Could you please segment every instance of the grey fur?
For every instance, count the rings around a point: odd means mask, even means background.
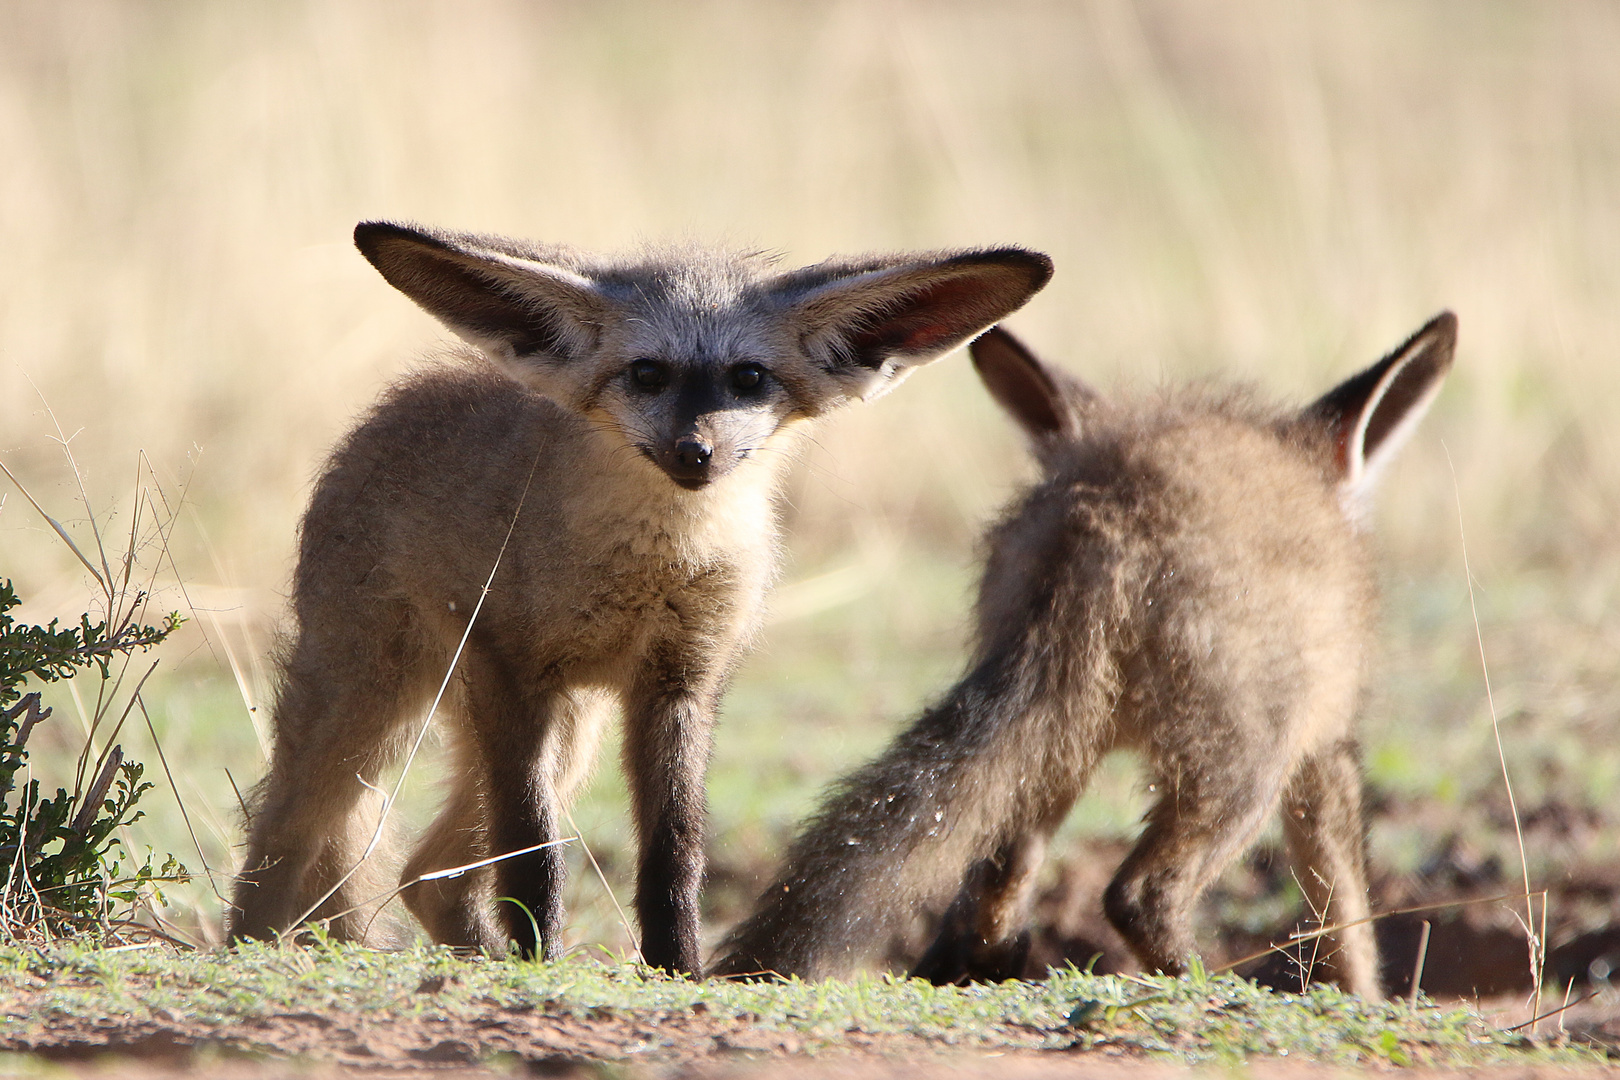
[[[229,923],[232,939],[283,934],[313,907],[339,937],[367,941],[381,891],[376,858],[317,904],[350,871],[376,824],[376,798],[366,789],[403,750],[447,668],[498,556],[501,564],[468,639],[445,709],[456,766],[445,808],[405,866],[402,881],[556,838],[558,810],[586,773],[607,715],[624,705],[625,757],[640,845],[637,903],[646,960],[671,969],[695,971],[705,805],[703,779],[716,700],[755,629],[776,561],[775,490],[797,427],[845,402],[885,392],[909,371],[978,333],[1041,289],[1051,272],[1048,259],[1020,248],[875,257],[780,273],[763,257],[674,248],[607,260],[559,248],[382,223],[361,224],[355,242],[386,278],[477,347],[397,384],[331,454],[302,524],[290,640],[282,655],[272,766],[252,800],[248,854]],[[562,857],[555,848],[405,889],[406,904],[436,940],[503,954],[510,939],[526,953],[556,954]]]
[[[974,359],[990,391],[1027,431],[1044,475],[990,531],[977,609],[977,645],[966,676],[877,759],[838,784],[794,842],[781,875],[722,946],[714,972],[734,976],[771,972],[814,978],[845,974],[964,887],[920,973],[943,980],[997,966],[1015,949],[1044,849],[1104,752],[1126,745],[1143,752],[1160,792],[1142,835],[1106,892],[1106,913],[1147,967],[1177,973],[1194,950],[1191,914],[1199,896],[1281,805],[1302,886],[1329,923],[1352,923],[1368,916],[1356,724],[1372,646],[1376,592],[1359,520],[1368,485],[1427,407],[1452,362],[1456,323],[1446,312],[1387,357],[1301,412],[1272,408],[1239,391],[1185,390],[1133,405],[1115,404],[1039,361],[999,328],[973,344]],[[1330,966],[1350,989],[1370,997],[1380,993],[1376,948],[1369,925],[1344,928]]]

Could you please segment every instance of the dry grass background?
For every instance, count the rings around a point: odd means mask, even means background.
[[[1441,306],[1462,318],[1459,367],[1433,415],[1386,483],[1377,523],[1389,579],[1388,657],[1369,728],[1369,769],[1380,792],[1444,807],[1439,818],[1396,815],[1375,828],[1375,858],[1416,867],[1439,833],[1478,821],[1488,850],[1499,785],[1460,559],[1459,500],[1512,764],[1533,806],[1559,798],[1591,809],[1588,827],[1537,853],[1539,874],[1614,846],[1620,655],[1620,428],[1610,419],[1620,388],[1620,10],[1606,3],[981,3],[185,2],[3,2],[0,30],[0,456],[57,515],[85,525],[43,401],[70,434],[96,508],[126,527],[138,449],[187,506],[173,535],[174,563],[201,612],[148,696],[214,864],[228,866],[234,801],[222,770],[254,776],[261,764],[224,652],[229,641],[256,700],[267,690],[247,659],[263,651],[287,584],[295,523],[324,446],[443,332],[382,282],[347,242],[355,220],[388,216],[607,248],[681,234],[779,250],[795,265],[839,251],[1015,242],[1052,252],[1057,278],[1013,324],[1039,348],[1104,386],[1230,372],[1301,400],[1381,353]],[[793,481],[783,614],[733,694],[716,773],[717,853],[766,851],[815,788],[950,678],[959,647],[973,536],[1026,469],[1017,442],[955,356],[876,406],[824,425]],[[15,578],[36,617],[78,612],[85,584],[71,557],[14,495],[0,509],[0,572]],[[1116,777],[1080,816],[1100,829],[1128,829],[1136,795]],[[611,791],[581,809],[586,831],[614,829]],[[155,809],[150,841],[183,852],[188,842]],[[212,900],[202,890],[182,896],[206,920]]]

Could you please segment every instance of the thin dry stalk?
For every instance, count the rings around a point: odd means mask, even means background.
[[[583,833],[574,821],[569,807],[564,806],[563,810],[571,828],[579,839],[580,844],[617,913],[621,926],[625,931],[638,963],[645,962],[637,941],[637,937],[612,887],[601,868],[590,847],[583,839]]]
[[[77,798],[81,794],[87,773],[91,770],[90,762],[93,757],[99,765],[106,748],[96,749],[97,734],[104,719],[109,700],[116,696],[124,670],[121,666],[117,682],[115,681],[110,696],[105,681],[98,683],[94,709],[87,714],[77,696],[75,700],[86,728],[85,744],[81,749],[76,763],[74,794]],[[70,679],[69,686],[74,685]]]
[[[1533,1017],[1517,1025],[1504,1029],[1508,1032],[1515,1032],[1528,1027],[1534,1029],[1542,1021],[1576,1007],[1598,996],[1602,990],[1593,990],[1572,1002],[1567,1001],[1567,992],[1566,996],[1566,1003],[1559,1008]]]
[[[1309,940],[1333,934],[1353,926],[1377,922],[1383,919],[1399,915],[1431,912],[1472,905],[1509,902],[1527,898],[1525,894],[1500,894],[1492,896],[1463,899],[1416,905],[1387,910],[1357,920],[1320,927],[1312,931],[1297,931],[1281,942],[1274,942],[1262,950],[1237,958],[1211,970],[1212,974],[1222,973]]]
[[[102,567],[102,573],[98,574],[91,568],[106,593],[109,606],[107,616],[110,620],[113,616],[114,579],[106,557],[106,551],[94,515],[85,485],[82,471],[78,466],[71,449],[71,440],[79,435],[77,430],[72,437],[66,434],[47,399],[30,377],[30,383],[39,397],[43,407],[57,433],[54,439],[60,446],[73,474],[95,543]],[[63,531],[58,525],[58,533]]]
[[[156,927],[148,927],[143,924],[137,924],[158,939],[180,947],[198,950],[208,947],[211,942],[197,938],[169,920],[163,918],[158,912],[149,907],[143,910],[156,923]]]
[[[48,514],[16,476],[0,461],[0,471],[5,474],[53,530],[86,569],[97,580],[98,584],[104,584],[98,570],[86,557],[63,526],[54,518]]]
[[[23,856],[27,849],[26,827],[32,816],[32,805],[27,805],[19,816],[19,829],[13,865],[7,880],[11,882],[21,881],[33,899],[33,909],[38,912],[46,907],[44,900],[33,881]],[[12,890],[8,888],[4,891],[3,898],[7,906],[3,913],[8,937],[15,937],[32,929],[39,931],[47,943],[55,939],[48,919],[42,917],[31,924],[18,918],[9,904]],[[32,761],[25,766],[26,771],[23,792],[33,795]]]
[[[86,744],[94,755],[99,758],[101,751],[95,737],[95,722],[91,710],[87,709],[84,700],[80,694],[76,680],[70,679],[65,681],[66,689],[75,707],[75,711],[83,730]],[[85,751],[81,748],[81,762],[75,767],[82,771],[83,767],[83,755]]]
[[[1503,746],[1498,715],[1494,702],[1482,632],[1478,616],[1474,581],[1469,563],[1460,488],[1448,448],[1446,455],[1452,478],[1458,516],[1459,539],[1473,623],[1499,762],[1515,830],[1526,901],[1526,916],[1522,923],[1526,933],[1532,992],[1527,1008],[1532,1014],[1541,997],[1545,957],[1544,942],[1545,916],[1547,900],[1543,891],[1543,935],[1538,935],[1535,929],[1536,922],[1522,826]]]
[[[106,739],[109,744],[118,738],[129,715],[134,709],[144,685],[157,668],[159,661],[155,659],[138,683],[113,729]],[[96,756],[95,769],[99,772],[102,768],[107,757],[112,751],[109,748]],[[116,699],[116,691],[110,698]]]
[[[1328,913],[1332,910],[1331,905],[1334,883],[1324,882],[1329,889],[1322,910],[1317,911],[1313,908],[1316,920],[1319,926],[1326,923]],[[1323,935],[1312,939],[1312,956],[1306,971],[1307,977],[1321,959],[1320,950],[1322,943],[1327,938]],[[1318,881],[1322,882],[1321,875],[1314,870],[1311,871]]]
[[[154,725],[143,700],[136,696],[139,707],[160,762],[175,798],[188,833],[191,838],[210,888],[223,904],[227,901],[220,892],[215,881],[214,872],[210,866],[194,828],[184,799],[180,793]]]
[[[1423,974],[1430,937],[1432,923],[1428,920],[1423,920],[1418,948],[1411,983],[1409,1006],[1411,1012],[1415,1014],[1417,1009],[1421,980]]]
[[[236,798],[245,824],[251,828],[252,816],[251,811],[236,781],[228,768],[225,768],[225,774]]]
[[[122,582],[109,595],[109,617],[115,636],[128,626],[138,625],[147,618],[150,600],[162,562],[162,553],[169,550],[168,535],[154,509],[153,520],[160,553],[144,586],[130,595],[130,579],[137,553],[143,545],[138,536],[142,505],[152,506],[150,490],[141,483],[142,458],[138,457],[137,462],[129,544],[120,560],[124,570]],[[98,691],[98,702],[92,734],[104,719],[103,710],[118,699],[125,676],[134,658],[130,653],[121,657],[118,677],[108,693],[104,681]],[[116,739],[131,710],[139,699],[142,688],[156,666],[155,661],[129,698],[114,730],[107,738],[108,743]],[[94,516],[86,496],[84,506],[93,524]],[[162,492],[156,476],[148,471],[153,484]],[[171,533],[176,521],[171,514],[168,520]],[[106,562],[106,553],[102,550],[102,561]],[[96,541],[100,547],[99,532]]]
[[[581,837],[577,835],[544,842],[488,857],[458,866],[424,873],[347,908],[321,919],[326,924],[375,904],[379,907],[367,924],[367,930],[380,914],[382,906],[413,885],[424,882],[457,878],[468,872],[539,851],[579,841]]]
[[[1320,944],[1325,935],[1317,934],[1308,939],[1312,941],[1312,954],[1308,960],[1290,955],[1287,959],[1298,968],[1301,994],[1306,992],[1316,965],[1319,961]],[[1291,870],[1290,872],[1305,899],[1307,905],[1311,910],[1312,916],[1318,927],[1326,926],[1327,907],[1319,909],[1311,899],[1311,894],[1299,880],[1297,873]],[[1329,905],[1331,901],[1331,884],[1329,890]],[[1301,943],[1307,938],[1298,938]],[[1323,880],[1317,874],[1318,881]]]
[[[215,632],[216,637],[224,652],[251,725],[254,731],[264,760],[269,762],[271,755],[271,742],[269,734],[265,728],[254,699],[254,694],[235,651],[231,646],[228,634],[213,609],[203,609],[203,613]]]
[[[137,473],[138,496],[137,508],[142,500],[153,510],[153,530],[158,553],[144,587],[137,591],[131,606],[129,619],[136,618],[138,606],[139,621],[143,623],[148,619],[148,609],[156,589],[157,576],[166,558],[189,611],[192,607],[185,582],[172,553],[170,538],[178,524],[179,518],[175,508],[171,506],[161,483],[145,454],[143,450],[138,454]],[[174,507],[186,507],[190,481],[180,485]],[[125,557],[127,563],[133,561],[137,546],[132,528],[131,545]],[[140,486],[139,475],[143,466],[151,481],[151,487]],[[160,515],[151,496],[154,489],[162,503],[163,511]],[[150,545],[150,540],[141,546]]]
[[[180,490],[172,507],[151,464],[142,451],[142,459],[152,477],[170,524],[169,533],[160,533],[162,556],[167,558],[186,606],[202,634],[205,645],[213,652],[216,637],[224,653],[257,740],[264,761],[270,758],[270,740],[258,710],[254,688],[255,682],[245,671],[230,641],[229,635],[215,610],[198,608],[192,599],[177,565],[168,541],[182,509],[190,510],[193,525],[207,552],[219,581],[224,584],[230,579],[196,507],[187,501],[191,481],[175,482]],[[245,628],[242,633],[247,642],[247,652],[257,677],[257,651]],[[203,620],[213,627],[215,637],[202,627]]]

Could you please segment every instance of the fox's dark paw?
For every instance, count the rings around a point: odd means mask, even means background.
[[[991,944],[986,943],[970,930],[947,925],[910,972],[912,977],[927,980],[936,985],[963,985],[975,982],[1000,982],[1024,977],[1031,946],[1031,934],[1025,930],[1003,941]]]

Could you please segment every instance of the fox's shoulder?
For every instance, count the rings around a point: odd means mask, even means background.
[[[459,426],[527,420],[554,424],[569,415],[550,399],[518,383],[473,349],[464,349],[436,357],[395,380],[381,394],[359,426],[399,425],[408,427]]]
[[[588,429],[585,420],[503,374],[491,362],[468,351],[433,359],[390,384],[338,444],[331,458],[334,462],[350,456],[403,458],[456,456],[454,447],[499,461],[501,447],[509,453],[538,450],[543,441],[578,441]]]

